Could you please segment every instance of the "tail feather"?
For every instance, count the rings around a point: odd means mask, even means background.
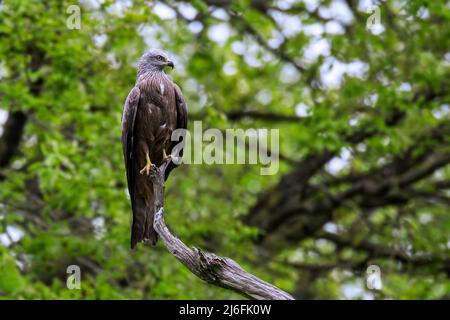
[[[133,219],[131,231],[131,249],[134,249],[138,242],[151,243],[152,245],[156,245],[158,237],[157,232],[153,229],[154,210],[153,201],[147,206],[143,198],[137,195],[135,203],[133,210]]]

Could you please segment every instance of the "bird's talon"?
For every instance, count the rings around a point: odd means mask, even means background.
[[[144,174],[144,171],[146,175],[149,176],[152,165],[153,167],[154,165],[151,161],[148,153],[146,153],[146,165],[140,170],[140,174]]]
[[[166,149],[163,149],[163,159],[166,160],[170,158],[174,158],[173,157],[170,153],[168,156],[165,150]]]
[[[145,172],[145,175],[149,176],[150,172],[153,166],[154,167],[156,166],[153,164],[147,164],[145,167],[140,170],[140,174],[144,174]]]

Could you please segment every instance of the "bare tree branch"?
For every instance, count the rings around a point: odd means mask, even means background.
[[[228,289],[232,290],[250,298],[261,300],[293,300],[292,296],[276,287],[266,282],[247,272],[232,259],[218,256],[214,253],[204,252],[197,248],[189,248],[179,239],[171,234],[165,223],[164,216],[164,174],[167,167],[171,160],[169,157],[159,168],[152,167],[150,178],[153,184],[155,197],[155,209],[154,228],[163,241],[169,251],[194,274],[203,280],[211,284]]]
[[[273,112],[269,112],[265,111],[265,112],[257,110],[233,110],[235,111],[226,112],[227,118],[230,120],[239,120],[244,118],[248,118],[260,120],[266,120],[274,122],[298,122],[304,118],[296,115],[287,115]]]

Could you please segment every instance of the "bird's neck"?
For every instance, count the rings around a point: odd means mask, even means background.
[[[144,71],[138,71],[136,84],[142,81],[156,76],[157,77],[165,77],[165,74],[163,70],[155,68],[151,68]]]

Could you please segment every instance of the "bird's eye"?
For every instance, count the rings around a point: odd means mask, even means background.
[[[156,59],[160,61],[163,61],[164,59],[164,57],[160,55],[159,55],[155,57],[157,58]]]

